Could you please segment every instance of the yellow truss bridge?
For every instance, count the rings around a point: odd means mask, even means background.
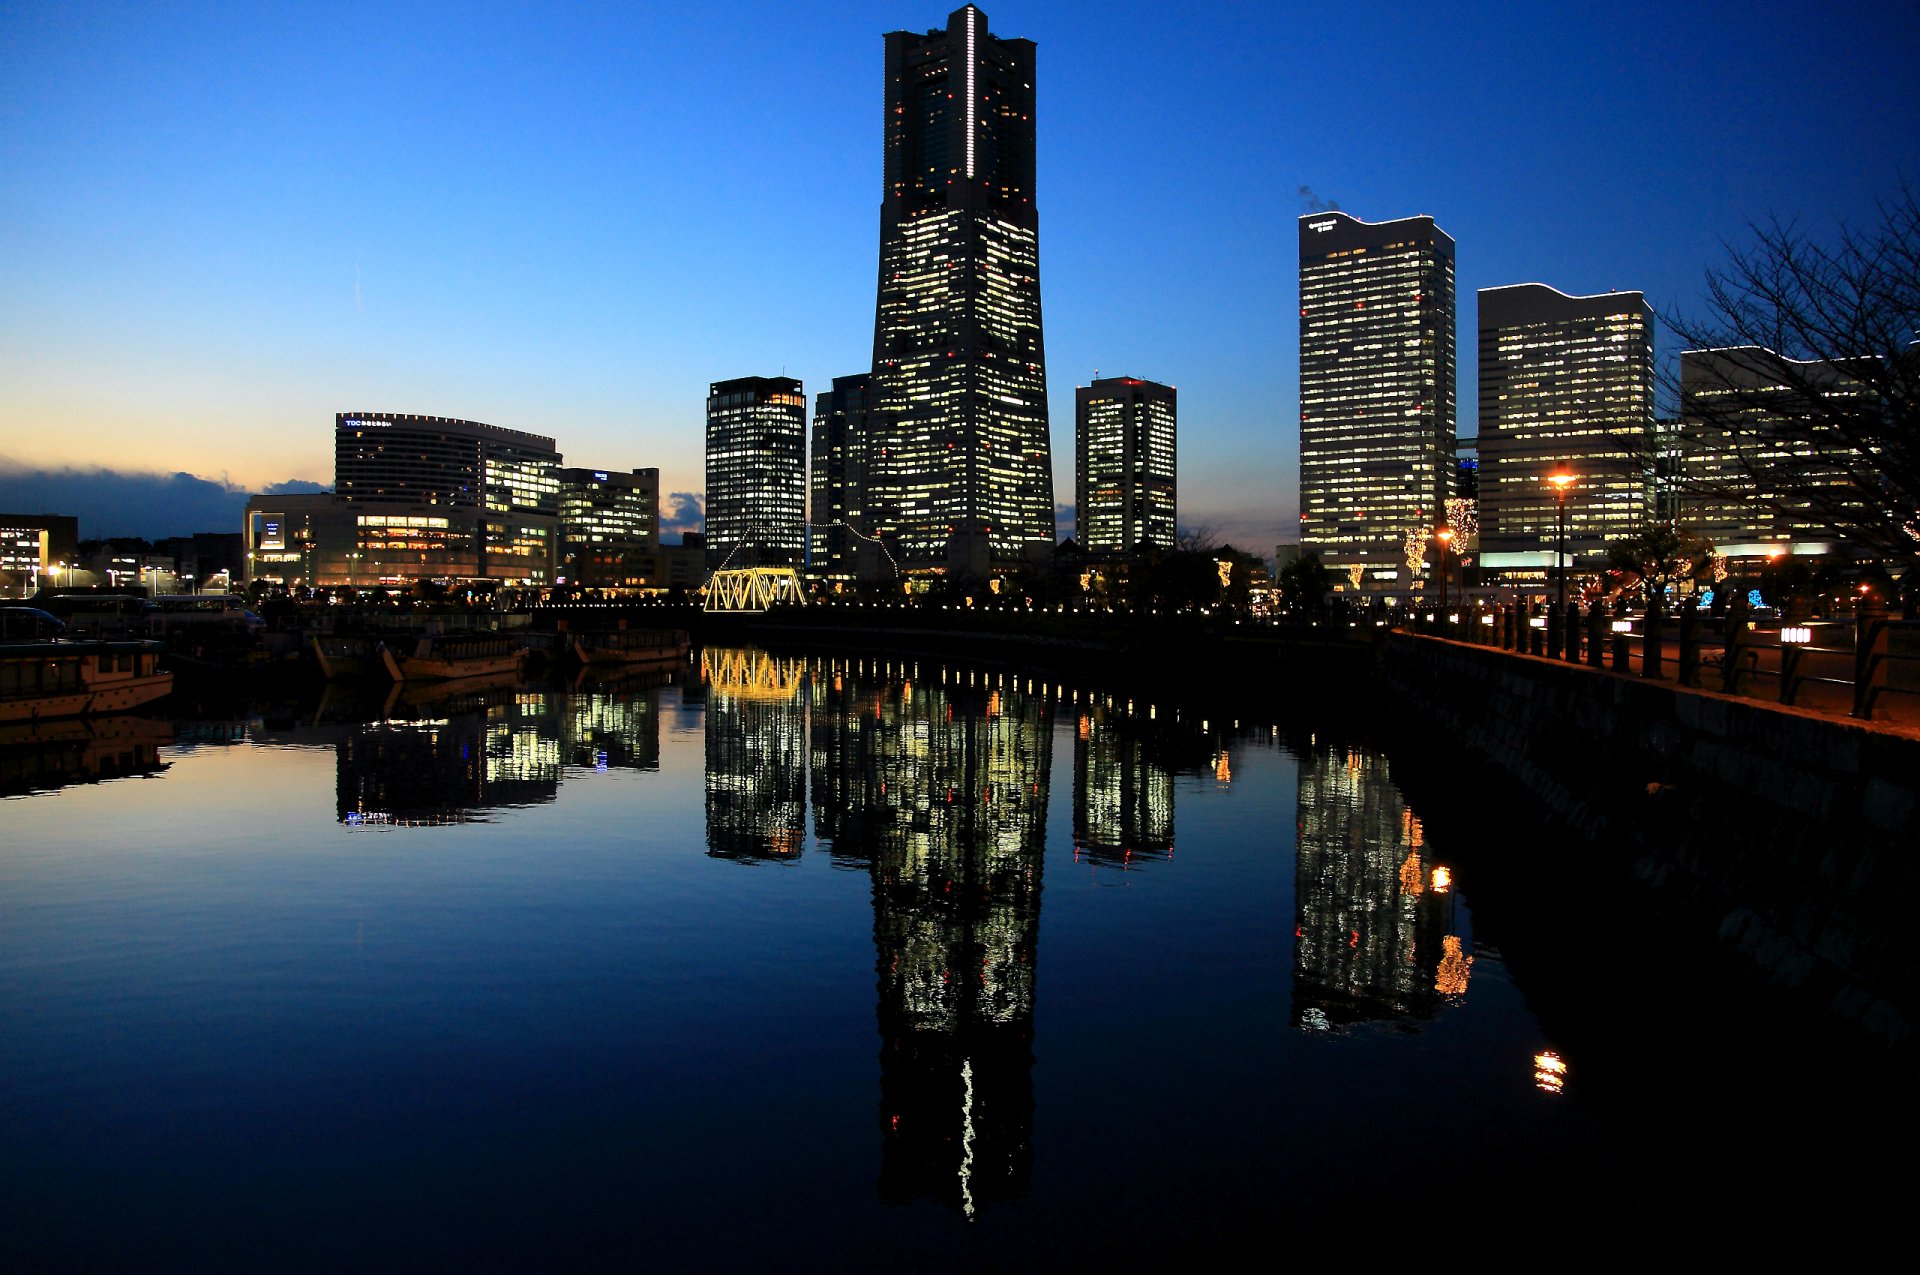
[[[755,613],[764,612],[776,605],[804,606],[805,598],[797,572],[793,567],[756,567],[715,570],[708,582],[704,606],[706,612]]]

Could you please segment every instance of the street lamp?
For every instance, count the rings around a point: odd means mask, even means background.
[[[1563,471],[1546,476],[1545,480],[1553,487],[1558,507],[1558,533],[1556,555],[1556,565],[1559,579],[1558,590],[1558,609],[1564,615],[1566,599],[1566,577],[1565,554],[1566,528],[1566,499],[1570,486],[1577,480],[1575,475]]]
[[[1440,549],[1439,573],[1440,577],[1439,605],[1443,618],[1447,607],[1448,575],[1448,552],[1455,535],[1453,527],[1443,524],[1434,531],[1434,538]]]

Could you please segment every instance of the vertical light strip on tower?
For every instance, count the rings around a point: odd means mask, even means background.
[[[965,138],[966,177],[971,180],[975,175],[975,134],[977,130],[976,113],[977,98],[975,82],[976,53],[975,40],[975,23],[977,11],[970,6],[966,10],[966,68],[965,81],[966,103],[964,118],[966,131]]]

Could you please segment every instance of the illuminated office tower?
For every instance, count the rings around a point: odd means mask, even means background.
[[[816,395],[811,458],[811,484],[809,502],[810,574],[819,579],[850,581],[857,573],[857,550],[868,527],[865,504],[871,376],[863,374],[833,378],[832,390]]]
[[[784,377],[748,377],[712,383],[707,403],[705,530],[708,566],[800,565],[804,560],[806,510],[806,413],[801,381]]]
[[[557,550],[560,455],[552,438],[465,420],[408,414],[352,412],[335,415],[335,500],[351,508],[356,543],[348,558],[347,583],[378,584],[421,578],[477,578],[512,584],[545,585],[553,581]]]
[[[1712,544],[1722,557],[1741,558],[1827,553],[1837,548],[1842,538],[1835,525],[1858,517],[1860,455],[1832,422],[1840,413],[1829,406],[1812,415],[1801,409],[1812,399],[1855,401],[1864,413],[1879,408],[1872,391],[1840,362],[1795,360],[1755,346],[1681,352],[1681,416],[1674,448],[1678,467],[1672,483],[1682,528]]]
[[[1144,546],[1168,551],[1174,547],[1176,520],[1176,440],[1177,392],[1173,387],[1129,377],[1098,379],[1076,390],[1076,535],[1081,549],[1091,556],[1125,556]]]
[[[874,396],[872,529],[894,539],[908,568],[963,568],[977,573],[1053,539],[1054,516],[1038,268],[1038,219],[1035,203],[1034,44],[991,35],[983,12],[970,5],[953,12],[945,30],[885,35],[884,181],[873,358]]]
[[[1456,454],[1454,241],[1425,216],[1371,224],[1336,211],[1304,215],[1300,220],[1300,543],[1335,573],[1338,590],[1392,594],[1415,585],[1407,564],[1406,544],[1410,531],[1428,532],[1439,521]]]
[[[565,584],[615,590],[661,586],[658,551],[659,469],[635,469],[629,472],[569,468],[561,471],[559,573]]]
[[[1650,470],[1647,453],[1654,440],[1653,351],[1655,318],[1642,293],[1633,291],[1573,297],[1545,285],[1529,283],[1479,291],[1480,564],[1489,571],[1539,573],[1554,565],[1559,533],[1559,503],[1547,476],[1564,472],[1574,478],[1564,494],[1568,563],[1598,561],[1609,541],[1624,539],[1647,520]]]

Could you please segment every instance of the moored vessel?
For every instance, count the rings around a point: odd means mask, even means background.
[[[389,674],[396,680],[439,680],[521,672],[528,652],[513,638],[495,633],[470,634],[430,634],[419,638],[411,654],[402,654],[391,645],[382,642],[379,652]]]
[[[576,658],[589,665],[629,665],[674,663],[684,660],[690,648],[690,635],[684,630],[624,629],[597,633],[577,633],[572,636],[572,648]]]
[[[174,675],[157,667],[161,643],[128,639],[124,641],[48,641],[0,644],[0,722],[17,722],[126,712],[170,693]]]

